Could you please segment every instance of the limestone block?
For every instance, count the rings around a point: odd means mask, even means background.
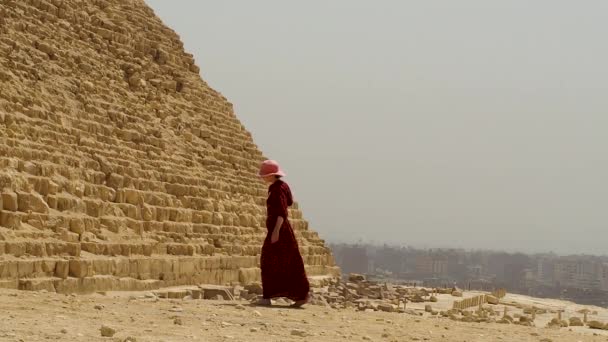
[[[55,196],[51,195],[47,196],[47,203],[49,207],[49,208],[53,209],[57,209],[57,198]]]
[[[42,257],[47,256],[46,248],[44,243],[32,242],[33,241],[29,241],[25,242],[25,253],[33,256]]]
[[[239,268],[239,283],[244,284],[250,284],[254,282],[259,282],[261,279],[261,272],[259,268],[257,267],[252,267],[250,268]],[[258,292],[254,292],[250,291],[252,293],[256,293]]]
[[[231,292],[232,288],[223,286],[210,285],[204,284],[206,285],[199,285],[199,287],[202,291],[203,299],[214,299],[218,297],[216,296],[220,296],[225,300],[234,300],[234,297]]]
[[[13,192],[5,192],[1,194],[2,200],[3,210],[12,211],[17,211],[18,209],[18,198],[17,193]]]
[[[92,262],[87,260],[81,260],[75,259],[69,261],[69,276],[77,278],[82,278],[93,275]]]
[[[56,263],[54,275],[56,277],[64,279],[68,277],[69,273],[69,261],[65,260],[58,260]]]
[[[485,298],[486,298],[486,302],[490,304],[497,305],[499,304],[499,299],[497,297],[490,295],[486,295]]]
[[[22,218],[20,214],[8,211],[1,211],[0,214],[0,226],[5,227],[11,229],[17,230],[21,228]]]
[[[70,221],[70,230],[75,233],[77,234],[81,234],[85,232],[85,224],[82,218],[72,218]]]
[[[600,329],[607,330],[608,325],[598,321],[594,320],[587,323],[588,327],[592,329]]]
[[[46,278],[44,279],[23,279],[19,280],[18,288],[21,290],[36,291],[45,290],[51,292],[55,292],[54,279],[50,278]]]
[[[7,242],[6,245],[6,253],[12,255],[16,257],[20,257],[26,253],[26,246],[25,242]]]
[[[107,179],[106,181],[106,185],[116,190],[117,190],[123,187],[124,178],[123,176],[116,173],[111,173]],[[117,191],[117,195],[118,197],[118,193],[124,193],[120,191]]]
[[[17,263],[17,277],[22,278],[26,277],[30,277],[33,275],[34,271],[34,262],[31,260],[18,260]]]
[[[0,279],[0,289],[18,289],[19,283],[18,279]]]

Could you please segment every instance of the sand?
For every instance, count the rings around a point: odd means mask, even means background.
[[[145,298],[145,292],[114,292],[103,294],[79,295],[68,295],[52,293],[0,290],[0,341],[141,341],[324,341],[534,341],[608,341],[607,331],[592,330],[586,327],[561,329],[497,324],[456,322],[446,318],[382,312],[362,312],[351,309],[338,310],[320,306],[308,306],[303,309],[292,309],[285,306],[267,307],[255,307],[244,301],[180,300]],[[111,337],[102,337],[100,329],[104,324],[117,332]],[[573,306],[565,302],[542,299],[540,304]],[[521,301],[532,300],[528,297],[508,295]]]

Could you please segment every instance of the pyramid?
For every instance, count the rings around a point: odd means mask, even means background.
[[[188,284],[244,284],[260,280],[259,255],[265,233],[265,201],[268,189],[256,177],[257,168],[264,157],[235,115],[231,104],[202,80],[193,56],[185,51],[178,35],[166,26],[142,0],[3,0],[0,6],[0,280],[0,287],[29,290],[46,290],[66,293],[114,290],[145,290]],[[327,246],[308,225],[296,203],[290,210],[290,216],[309,275],[337,275],[339,271]]]

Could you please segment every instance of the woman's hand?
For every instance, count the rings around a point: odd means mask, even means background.
[[[275,229],[272,234],[271,237],[271,244],[278,242],[279,238],[279,230],[277,229]]]
[[[279,239],[279,233],[283,224],[284,220],[284,218],[282,217],[278,217],[276,222],[275,227],[271,236],[271,242],[272,244],[277,242]]]

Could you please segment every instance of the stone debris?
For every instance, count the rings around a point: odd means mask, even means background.
[[[300,329],[294,329],[292,330],[291,331],[291,335],[295,336],[304,337],[310,336],[310,335],[307,331]]]
[[[428,315],[442,317],[461,322],[510,324],[526,326],[535,326],[536,315],[554,314],[558,312],[513,302],[505,303],[495,295],[482,295],[486,300],[479,302],[478,306],[467,309],[461,309],[435,310],[432,303],[438,303],[439,299],[436,294],[447,294],[459,296],[463,294],[460,289],[448,288],[426,289],[367,280],[362,274],[351,274],[346,277],[346,280],[332,279],[324,286],[311,288],[311,305],[317,305],[337,309],[346,309],[351,308],[364,312],[373,312],[377,311],[403,313],[418,316]],[[572,326],[584,326],[585,322],[578,317],[572,317],[568,320],[552,319],[546,326],[550,328],[564,328]],[[591,328],[608,330],[608,325],[597,321],[593,321],[586,324]],[[420,303],[429,303],[424,305],[424,310],[416,310],[406,307],[409,302]],[[522,311],[513,315],[507,314],[507,305],[514,307]],[[496,305],[505,305],[505,311],[497,310]],[[504,297],[504,293],[500,296]]]
[[[578,317],[570,317],[569,320],[569,325],[572,326],[584,326],[584,322]]]
[[[312,293],[310,304],[330,307],[335,309],[354,308],[360,311],[373,311],[396,312],[407,313],[417,315],[422,314],[406,308],[407,303],[426,303],[424,302],[434,303],[438,301],[437,297],[430,290],[423,288],[415,288],[407,286],[388,283],[383,283],[367,280],[364,275],[358,274],[349,274],[346,281],[335,279],[329,280],[328,284],[320,287],[312,288]],[[448,294],[452,293],[452,289],[436,289],[432,290],[438,294]],[[440,313],[431,309],[427,312],[436,315]]]
[[[587,324],[589,328],[593,329],[608,330],[608,324],[603,323],[595,320],[588,322]]]
[[[101,329],[100,327],[100,332],[102,337],[112,337],[116,334],[116,330],[112,328],[105,325],[102,325]]]

